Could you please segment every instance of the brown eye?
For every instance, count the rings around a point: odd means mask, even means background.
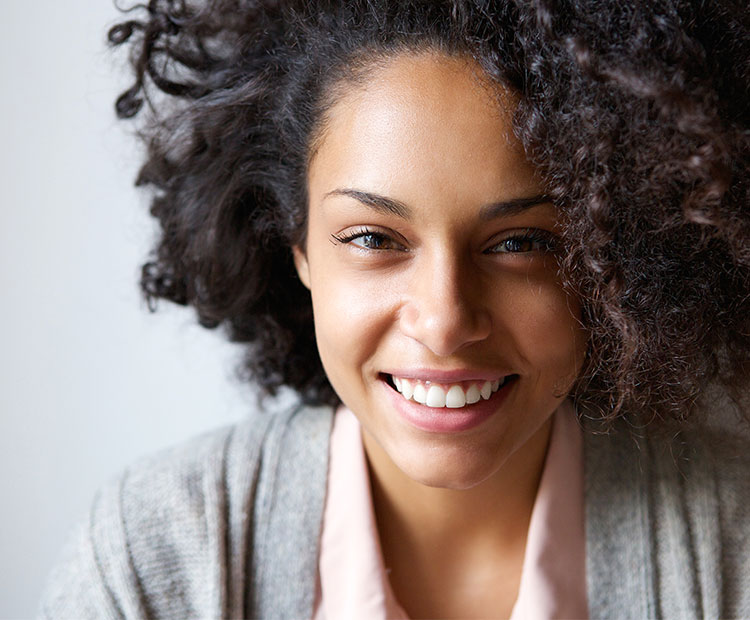
[[[534,248],[534,242],[526,238],[512,238],[506,240],[501,244],[500,244],[504,251],[509,252],[531,252]]]
[[[358,248],[366,250],[405,250],[403,246],[395,241],[389,236],[383,233],[366,230],[357,230],[350,234],[346,235],[332,235],[332,237],[337,243],[352,245]]]
[[[537,229],[532,229],[508,237],[486,250],[485,253],[494,254],[520,254],[534,252],[546,252],[554,250],[555,246],[555,236],[546,231]]]
[[[384,235],[376,233],[368,233],[357,236],[349,242],[356,246],[364,248],[377,250],[382,249],[394,249],[394,244],[389,238]]]

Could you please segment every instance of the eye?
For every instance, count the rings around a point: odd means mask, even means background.
[[[523,231],[511,234],[485,250],[484,252],[488,254],[519,254],[535,252],[549,252],[554,251],[556,244],[556,236],[549,232],[539,229],[527,229]]]
[[[395,241],[389,236],[381,232],[374,231],[367,229],[359,229],[349,233],[338,235],[331,235],[332,239],[337,243],[344,244],[348,244],[364,250],[404,250],[403,246]]]

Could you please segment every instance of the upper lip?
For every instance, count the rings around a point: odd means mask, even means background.
[[[395,369],[383,371],[383,374],[388,374],[400,378],[411,379],[426,382],[442,383],[444,384],[475,380],[488,381],[492,381],[503,378],[514,373],[494,370],[487,370],[459,369],[449,370],[441,369],[414,368],[410,369]]]

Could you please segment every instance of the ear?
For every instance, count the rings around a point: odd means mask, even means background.
[[[296,245],[292,247],[294,263],[299,277],[303,284],[310,290],[310,280],[309,265],[305,251],[302,247]]]

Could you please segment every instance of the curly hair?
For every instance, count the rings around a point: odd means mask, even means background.
[[[310,296],[295,273],[289,247],[304,241],[306,221],[306,176],[311,150],[340,87],[366,79],[371,64],[401,52],[429,49],[476,59],[489,78],[519,94],[513,127],[560,212],[564,227],[560,265],[566,286],[581,299],[584,323],[591,337],[586,364],[572,394],[576,401],[607,423],[619,417],[646,420],[685,420],[710,382],[736,386],[746,381],[750,337],[750,13],[741,0],[604,0],[350,0],[154,0],[131,8],[142,15],[115,25],[108,33],[112,46],[128,43],[136,81],[115,103],[121,119],[149,111],[139,131],[148,152],[136,183],[153,188],[152,211],[162,230],[152,256],[142,269],[141,287],[152,308],[159,298],[194,307],[202,326],[224,328],[231,340],[247,345],[242,369],[270,395],[286,384],[310,404],[338,403],[317,355]]]

